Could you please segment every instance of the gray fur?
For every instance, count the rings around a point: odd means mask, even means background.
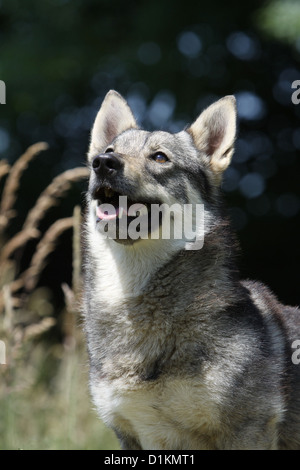
[[[91,143],[89,160],[109,146],[125,164],[116,175],[100,179],[92,169],[85,232],[85,275],[84,316],[90,362],[90,379],[91,393],[99,414],[106,424],[114,429],[124,449],[300,449],[300,366],[292,363],[292,342],[300,337],[299,310],[280,304],[272,293],[260,283],[240,280],[236,265],[237,245],[223,207],[219,184],[221,173],[229,162],[224,162],[233,144],[231,134],[220,134],[220,144],[216,150],[210,137],[216,135],[221,127],[210,128],[220,114],[232,113],[233,100],[220,101],[204,114],[187,130],[175,135],[163,132],[150,133],[136,129],[131,112],[122,97],[111,91],[99,112],[93,132],[99,139]],[[92,195],[97,186],[108,185],[133,200],[189,203],[192,194],[205,204],[205,240],[202,250],[190,251],[171,240],[138,240],[130,245],[99,237],[95,221],[95,205]],[[148,159],[155,151],[164,151],[173,163],[163,167]],[[203,137],[197,137],[204,122],[209,134],[205,140],[214,151],[204,150]],[[123,117],[122,125],[119,129],[112,110],[119,107]],[[113,138],[106,128],[113,115],[116,134]],[[128,130],[123,119],[128,113]]]

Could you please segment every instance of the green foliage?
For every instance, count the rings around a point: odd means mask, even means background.
[[[264,31],[270,36],[280,40],[285,41],[293,45],[297,45],[297,40],[299,40],[300,22],[300,4],[298,0],[273,0],[269,2],[258,12],[257,17],[258,24],[261,28]]]

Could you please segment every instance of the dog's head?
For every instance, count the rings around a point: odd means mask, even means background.
[[[191,126],[176,134],[161,131],[149,132],[139,129],[132,112],[124,98],[114,91],[110,91],[106,96],[98,113],[92,130],[88,159],[91,171],[89,190],[89,199],[90,207],[95,219],[95,225],[101,227],[114,221],[117,231],[116,239],[124,243],[133,242],[134,238],[120,236],[120,223],[126,215],[126,227],[138,217],[143,215],[149,223],[150,208],[165,205],[204,204],[215,199],[220,185],[223,173],[231,161],[236,130],[236,117],[235,100],[233,96],[228,96],[218,101],[205,110]],[[157,224],[160,226],[163,217],[159,217]]]

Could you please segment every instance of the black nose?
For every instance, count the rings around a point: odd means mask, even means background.
[[[92,163],[92,167],[95,173],[99,176],[104,177],[109,175],[111,176],[118,172],[123,166],[121,159],[117,154],[113,153],[102,154],[98,155],[93,159]]]

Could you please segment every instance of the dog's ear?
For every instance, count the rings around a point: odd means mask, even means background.
[[[203,111],[195,122],[187,130],[191,135],[197,149],[204,153],[207,159],[214,176],[214,179],[217,184],[221,183],[223,173],[230,163],[234,148],[234,144],[236,133],[236,101],[234,96],[226,96],[213,104]]]
[[[88,154],[88,158],[92,158],[96,153],[104,152],[107,146],[112,142],[115,137],[124,131],[131,128],[137,128],[138,126],[130,108],[126,101],[120,94],[113,90],[111,90],[106,95],[95,120],[91,133],[91,140]]]

